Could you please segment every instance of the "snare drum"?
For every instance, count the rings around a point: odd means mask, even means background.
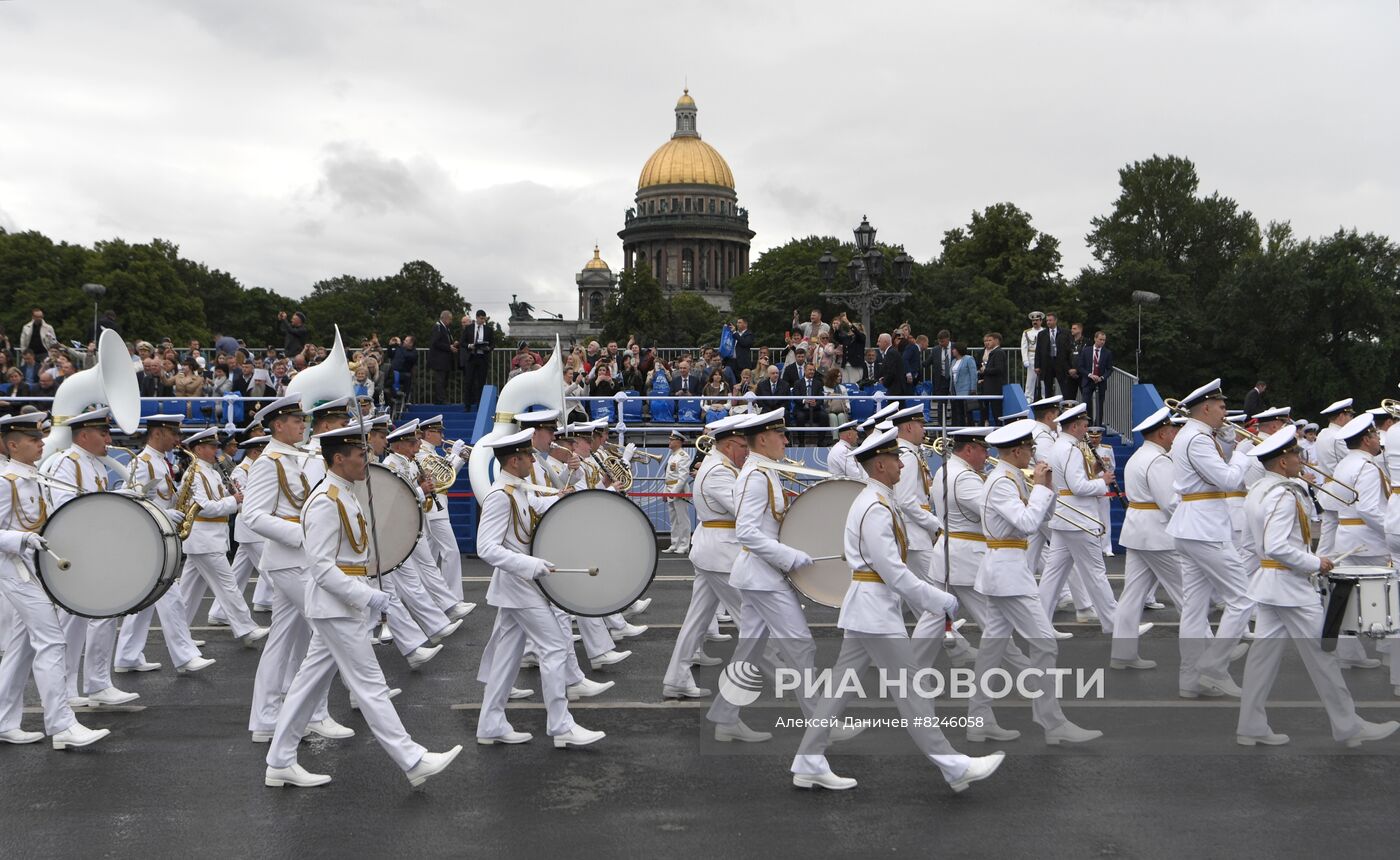
[[[568,613],[590,617],[606,616],[626,609],[647,590],[655,574],[658,558],[656,535],[646,514],[625,496],[605,490],[581,490],[562,497],[546,510],[535,529],[530,552],[534,557],[544,559],[558,568],[574,569],[597,568],[597,575],[570,573],[547,574],[534,581],[548,600]]]
[[[185,557],[176,529],[163,509],[150,501],[117,493],[93,493],[74,497],[54,511],[40,532],[54,553],[69,560],[70,568],[61,571],[48,553],[35,553],[37,578],[54,603],[71,614],[91,618],[108,618],[131,614],[151,606],[162,597],[180,575]]]
[[[1340,566],[1328,573],[1329,592],[1327,614],[1332,618],[1335,602],[1337,611],[1341,613],[1340,632],[1377,638],[1396,635],[1400,621],[1400,585],[1397,581],[1397,573],[1393,568],[1372,566]],[[1345,599],[1345,609],[1340,608]]]
[[[371,538],[368,549],[367,567],[370,576],[386,574],[402,565],[412,554],[423,526],[424,515],[413,488],[391,468],[372,462],[367,469],[367,480],[354,482],[354,492],[369,526]],[[373,506],[370,505],[370,486],[373,490]]]
[[[815,559],[833,556],[787,573],[790,583],[807,599],[827,607],[840,608],[852,579],[852,570],[844,556],[845,523],[847,516],[856,499],[866,486],[865,482],[849,479],[835,478],[815,483],[789,503],[779,531],[779,541],[787,546],[804,551]]]

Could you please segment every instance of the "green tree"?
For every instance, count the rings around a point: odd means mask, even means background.
[[[104,284],[107,290],[102,303],[119,311],[122,332],[130,339],[144,338],[152,341],[168,336],[177,344],[183,344],[193,337],[206,340],[210,336],[202,301],[181,278],[177,268],[179,257],[177,245],[157,238],[147,244],[130,244],[120,238],[96,243],[81,280]],[[62,308],[65,319],[82,319],[91,312],[91,304],[78,292],[83,304],[71,309]]]
[[[377,278],[364,278],[346,275],[318,282],[300,306],[306,315],[313,342],[328,346],[334,338],[334,326],[338,325],[348,348],[352,350],[372,333],[379,333],[381,343],[387,343],[389,337],[413,335],[422,346],[442,310],[451,310],[457,318],[472,307],[434,267],[422,260],[403,264],[398,274]]]
[[[78,245],[56,244],[43,234],[33,231],[10,233],[0,232],[0,306],[4,306],[3,328],[15,341],[34,307],[42,308],[59,339],[90,339],[92,324],[92,303],[80,290],[92,251]]]
[[[818,259],[829,250],[837,257],[841,268],[854,252],[852,242],[842,243],[833,237],[808,236],[768,249],[755,260],[748,271],[731,281],[733,317],[744,317],[760,343],[774,344],[782,342],[784,332],[790,330],[794,309],[804,321],[813,308],[822,310],[824,319],[829,320],[839,308],[823,297],[822,293],[829,289],[844,289],[850,282],[843,270],[837,276],[843,279],[829,288],[822,282],[818,267]]]
[[[1062,315],[1070,312],[1074,301],[1073,292],[1061,274],[1061,256],[1058,239],[1034,228],[1030,214],[1011,203],[998,203],[972,214],[968,224],[945,232],[942,242],[942,254],[938,262],[945,269],[965,273],[973,281],[1001,285],[1006,297],[1024,309],[1019,311],[1021,318],[1031,309],[1058,310]],[[1019,320],[1007,319],[998,324],[1003,328]],[[955,301],[966,296],[964,291],[950,298]]]
[[[716,345],[725,316],[714,305],[696,293],[682,292],[672,297],[669,302],[668,313],[668,332],[662,340],[662,345]]]
[[[625,343],[629,337],[635,336],[643,345],[662,345],[661,340],[669,335],[669,307],[659,283],[645,261],[639,261],[637,265],[621,274],[618,291],[605,308],[603,318],[604,339]]]

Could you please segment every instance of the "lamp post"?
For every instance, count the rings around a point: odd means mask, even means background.
[[[91,297],[94,303],[94,317],[92,335],[92,343],[96,343],[99,335],[98,322],[98,306],[99,300],[105,293],[105,286],[97,283],[85,283],[82,287],[83,292],[87,295]]]
[[[1161,295],[1148,291],[1136,290],[1130,295],[1137,307],[1137,346],[1135,356],[1135,376],[1140,380],[1140,362],[1142,351],[1142,309],[1144,304],[1154,304],[1160,301]]]
[[[845,267],[854,287],[849,291],[831,290],[823,292],[823,296],[830,301],[844,304],[858,311],[866,336],[871,336],[871,312],[909,297],[909,293],[905,290],[911,279],[913,258],[902,252],[892,259],[893,278],[901,289],[897,291],[880,290],[879,283],[884,277],[885,256],[875,245],[876,230],[864,215],[861,224],[853,230],[857,252]],[[836,279],[837,260],[831,252],[827,250],[818,261],[819,274],[825,284],[830,287]]]

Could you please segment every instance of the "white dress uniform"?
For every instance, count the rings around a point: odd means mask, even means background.
[[[445,496],[434,494],[432,507],[425,514],[426,528],[431,550],[442,580],[455,604],[462,602],[464,597],[461,564],[461,554],[451,523],[448,501]],[[462,456],[448,457],[455,474],[459,473],[466,460]],[[419,469],[423,455],[438,453],[427,442],[421,442]]]
[[[191,497],[200,507],[189,536],[184,543],[186,561],[180,584],[182,600],[186,608],[186,620],[193,622],[207,585],[212,590],[215,602],[229,621],[234,636],[241,639],[257,629],[227,557],[229,536],[228,520],[238,511],[239,502],[225,487],[216,467],[195,457],[188,468],[193,471]]]
[[[59,614],[65,637],[66,673],[68,695],[70,699],[81,697],[84,689],[90,693],[101,691],[113,686],[111,676],[120,618],[90,619],[73,615],[60,609]],[[103,461],[74,444],[63,453],[53,458],[43,471],[59,480],[80,488],[83,494],[107,490],[107,470]],[[54,485],[48,492],[56,509],[79,493]],[[85,665],[80,667],[80,659],[86,654]]]
[[[913,645],[905,629],[901,600],[926,616],[944,617],[952,602],[949,594],[928,583],[906,566],[908,532],[891,491],[871,480],[850,508],[844,523],[844,554],[852,568],[852,581],[844,598],[837,623],[844,632],[841,650],[832,672],[839,686],[841,678],[862,676],[871,665],[893,677],[912,677],[917,668]],[[917,747],[938,767],[949,784],[963,777],[973,759],[955,751],[938,725],[932,698],[916,695],[895,695],[895,703]],[[793,774],[820,774],[832,771],[824,754],[830,741],[830,721],[842,714],[854,689],[840,685],[841,694],[819,700],[812,725],[807,729],[790,769]]]
[[[393,580],[395,593],[429,636],[436,636],[452,623],[446,613],[457,604],[444,580],[429,542],[426,526],[419,533],[410,558],[387,579]],[[391,452],[385,458],[383,463],[408,483],[425,515],[433,503],[428,498],[420,485],[421,473],[416,462],[400,454]]]
[[[565,464],[550,457],[547,451],[532,450],[531,483],[561,490],[569,486],[575,486],[585,473],[583,468],[570,469]],[[552,604],[548,604],[569,645],[565,658],[566,683],[571,686],[585,677],[572,644],[573,626],[570,615]],[[596,618],[579,617],[581,637],[584,641],[585,650],[593,657],[606,652],[597,650],[606,645],[611,649],[611,635],[604,632],[608,642],[603,641],[604,637],[599,635],[600,627]],[[538,654],[527,631],[527,649]],[[606,627],[609,621],[605,618],[601,626]]]
[[[337,670],[374,735],[396,765],[406,772],[418,764],[426,750],[409,736],[389,698],[389,690],[366,633],[373,622],[368,606],[377,590],[366,583],[369,542],[366,523],[350,482],[329,471],[310,494],[301,513],[306,565],[304,615],[314,632],[308,652],[288,689],[265,761],[270,767],[286,768],[296,763],[298,745],[315,712],[322,708]]]
[[[189,631],[188,617],[177,582],[152,606],[125,617],[120,627],[114,666],[119,669],[135,667],[146,662],[143,652],[152,615],[158,613],[165,642],[174,666],[180,667],[201,656]],[[162,453],[147,445],[137,456],[130,467],[131,480],[143,485],[146,498],[166,511],[178,527],[180,516],[173,508],[177,488],[170,465]]]
[[[663,681],[663,689],[687,690],[695,687],[691,659],[702,646],[706,632],[714,620],[716,608],[723,605],[733,618],[740,618],[741,595],[730,583],[730,573],[740,549],[736,534],[735,483],[740,471],[719,449],[712,449],[702,462],[696,475],[692,496],[700,525],[690,548],[689,557],[695,572],[690,603],[680,629]]]
[[[240,512],[235,518],[233,535],[237,545],[232,565],[237,591],[241,596],[253,572],[260,566],[264,539],[247,526],[247,517]],[[250,468],[256,460],[245,455],[232,471],[230,479],[238,490],[246,495]],[[254,591],[252,603],[256,605],[270,605],[270,580],[260,576]],[[227,619],[217,604],[210,609],[209,618],[211,622],[218,621],[227,623]]]
[[[1105,525],[1104,532],[1100,539],[1102,553],[1107,556],[1113,555],[1112,533],[1110,528],[1112,505],[1110,495],[1104,495],[1098,499],[1098,517]],[[1099,458],[1109,470],[1119,473],[1116,462],[1116,456],[1112,446],[1105,444],[1100,444],[1094,448]]]
[[[568,628],[561,627],[553,607],[532,581],[547,574],[547,561],[529,555],[536,519],[559,497],[543,498],[519,486],[515,478],[501,471],[491,491],[482,499],[478,531],[478,555],[494,569],[485,600],[498,611],[489,639],[483,649],[477,679],[486,685],[477,730],[478,739],[499,738],[514,731],[506,716],[506,702],[519,669],[527,637],[538,655],[542,696],[547,710],[547,732],[551,737],[566,734],[576,727],[567,705],[566,687],[577,680],[569,677],[568,658],[574,652]]]
[[[666,551],[681,554],[688,554],[691,546],[691,518],[692,504],[690,499],[679,495],[667,499],[670,518],[671,544]],[[689,468],[692,461],[690,452],[683,448],[670,452],[664,467],[664,485],[668,494],[684,494],[690,492],[691,484]]]
[[[1400,422],[1396,422],[1382,434],[1384,442],[1382,458],[1390,488],[1386,510],[1384,529],[1387,541],[1387,545],[1393,564],[1400,566]]]
[[[1174,538],[1182,572],[1179,691],[1190,698],[1201,694],[1203,677],[1211,681],[1228,678],[1229,655],[1247,628],[1254,605],[1246,593],[1247,575],[1234,544],[1227,493],[1240,490],[1247,464],[1238,449],[1227,461],[1216,441],[1212,428],[1192,418],[1179,431],[1170,451],[1174,472],[1174,489],[1181,501],[1169,519],[1167,534]],[[1213,595],[1227,604],[1213,638],[1208,617]]]
[[[56,735],[78,723],[69,703],[65,678],[65,652],[64,637],[55,607],[35,577],[33,554],[24,544],[27,535],[41,530],[52,508],[46,494],[34,478],[37,468],[11,459],[0,473],[0,592],[16,612],[16,621],[4,645],[5,657],[0,662],[0,733],[20,729],[26,687],[31,671],[43,705],[45,734]]]
[[[1033,434],[1034,452],[1032,463],[1049,463],[1050,454],[1059,436],[1059,431],[1038,421]],[[1027,553],[1032,571],[1039,577],[1044,569],[1045,551],[1051,539],[1051,531],[1047,522],[1031,537]],[[1076,608],[1088,608],[1087,599],[1082,601],[1077,593],[1075,599]],[[1074,584],[1073,577],[1070,582]]]
[[[838,440],[832,445],[827,458],[826,469],[833,477],[866,480],[864,471],[852,456],[853,448],[844,440]]]
[[[1060,517],[1053,517],[1049,524],[1053,538],[1045,557],[1039,595],[1048,620],[1052,620],[1058,599],[1067,578],[1076,578],[1097,612],[1103,633],[1113,636],[1117,604],[1108,581],[1100,539]],[[1102,477],[1090,479],[1083,450],[1072,435],[1062,432],[1047,456],[1052,470],[1053,486],[1067,504],[1059,508],[1061,516],[1087,526],[1093,525],[1067,507],[1086,513],[1097,512],[1099,499],[1111,492]]]
[[[1386,531],[1387,511],[1391,489],[1381,458],[1354,448],[1340,462],[1333,473],[1337,481],[1355,488],[1358,494],[1352,504],[1339,506],[1337,524],[1333,547],[1335,555],[1357,550],[1345,560],[1348,564],[1387,566],[1390,560]]]
[[[1130,457],[1125,466],[1122,485],[1129,502],[1118,542],[1126,551],[1124,584],[1114,622],[1111,661],[1129,663],[1139,660],[1138,631],[1146,599],[1160,583],[1178,608],[1185,606],[1180,565],[1174,541],[1165,530],[1179,502],[1174,487],[1174,468],[1168,452],[1155,442],[1145,440]]]
[[[804,555],[778,541],[780,522],[788,507],[777,472],[762,468],[774,462],[751,450],[735,482],[735,533],[739,546],[729,582],[740,593],[739,640],[731,662],[757,665],[770,636],[789,667],[800,672],[813,669],[816,647],[797,597],[785,576]],[[707,715],[710,722],[729,727],[740,722],[740,707],[721,696],[715,699]],[[811,716],[812,701],[801,695],[799,701],[805,715]]]
[[[270,630],[256,671],[248,730],[267,735],[275,730],[284,696],[309,649],[313,632],[306,618],[306,598],[310,582],[301,523],[301,509],[310,493],[310,485],[302,471],[307,454],[303,449],[273,439],[252,467],[242,510],[250,528],[265,539],[260,574],[272,582],[272,612]],[[329,716],[325,698],[317,706],[311,722],[319,722]]]
[[[1240,737],[1263,737],[1271,735],[1265,706],[1289,638],[1293,641],[1328,713],[1334,738],[1344,742],[1364,729],[1334,654],[1323,653],[1320,642],[1325,615],[1317,592],[1308,578],[1320,569],[1320,558],[1309,551],[1311,535],[1302,487],[1272,472],[1250,489],[1246,504],[1247,520],[1257,546],[1263,549],[1261,567],[1249,584],[1249,597],[1257,603],[1256,638],[1246,661],[1238,729]]]
[[[1022,472],[1003,461],[987,478],[980,509],[987,545],[975,582],[975,589],[986,598],[986,619],[975,669],[979,679],[1005,662],[1013,633],[1019,634],[1027,642],[1029,663],[1042,675],[1054,667],[1058,651],[1057,641],[1041,601],[1028,556],[1029,538],[1053,515],[1055,492],[1038,484],[1028,489]],[[1031,701],[1033,721],[1048,731],[1068,722],[1049,684],[1040,686],[1042,694]],[[990,698],[980,682],[969,705],[969,717],[986,728],[996,724]]]
[[[933,512],[931,497],[932,476],[919,445],[901,438],[898,443],[900,460],[903,467],[892,495],[901,516],[910,526],[908,537],[909,568],[922,578],[929,579],[934,541],[942,530],[942,523]]]
[[[1336,434],[1343,425],[1330,423],[1319,431],[1313,445],[1313,459],[1320,469],[1335,477],[1338,464],[1348,455],[1345,444]],[[1319,492],[1316,500],[1321,510],[1321,523],[1322,527],[1317,549],[1319,554],[1325,556],[1335,555],[1334,544],[1342,503],[1328,494]],[[1346,496],[1345,491],[1339,491],[1338,495]],[[1331,483],[1324,478],[1324,483]]]

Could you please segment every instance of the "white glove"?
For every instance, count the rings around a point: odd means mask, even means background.
[[[532,579],[538,579],[546,575],[555,568],[553,564],[542,559],[536,559],[536,567],[532,574]]]
[[[794,562],[790,570],[796,570],[814,564],[813,558],[804,551],[796,550]]]
[[[461,456],[462,452],[466,447],[465,441],[460,439],[453,442],[449,459],[455,459]]]
[[[387,611],[391,603],[391,596],[388,592],[382,591],[375,591],[369,599],[368,606],[373,612],[382,614]]]
[[[172,508],[164,510],[173,525],[178,525],[184,520],[184,513],[176,508]]]
[[[47,543],[43,537],[34,533],[26,533],[23,539],[23,546],[27,551],[35,552],[47,549]]]
[[[949,592],[944,592],[945,603],[944,608],[944,614],[950,619],[956,618],[957,613],[960,605],[958,600],[955,595]]]

